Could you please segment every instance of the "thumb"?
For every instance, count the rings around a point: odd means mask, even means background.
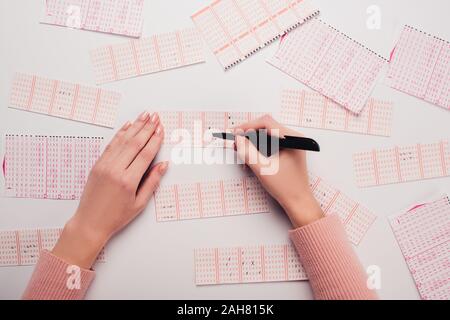
[[[244,136],[237,135],[235,140],[238,157],[243,161],[244,161],[246,165],[250,167],[253,172],[258,176],[261,168],[260,157],[264,157],[259,152],[255,146]]]

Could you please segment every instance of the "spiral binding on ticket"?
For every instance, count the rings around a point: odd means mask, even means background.
[[[85,86],[78,84],[74,84],[58,80],[52,80],[38,76],[16,73],[13,81],[10,99],[10,107],[21,110],[77,121],[113,128],[116,120],[121,97],[119,93],[98,88]]]
[[[290,244],[282,244],[280,245],[265,245],[242,247],[220,248],[207,248],[197,249],[194,251],[195,269],[195,283],[200,286],[205,285],[234,284],[239,283],[272,282],[295,281],[307,280],[307,276],[301,263],[297,252],[294,246]]]
[[[62,232],[62,228],[54,228],[50,229],[36,229],[22,230],[0,231],[0,267],[23,266],[35,265],[38,261],[40,254],[43,250],[51,251],[56,244]],[[97,262],[105,262],[105,253],[103,249],[97,258]]]
[[[309,0],[294,0],[282,1],[268,0],[260,1],[238,0],[216,0],[196,13],[191,17],[225,70],[232,68],[275,41],[285,34],[297,28],[319,14],[319,10],[313,6]]]
[[[3,164],[4,186],[3,195],[9,197],[43,199],[66,200],[75,200],[80,198],[90,172],[95,163],[101,154],[103,137],[46,136],[34,135],[22,135],[6,134],[4,143],[5,153]]]

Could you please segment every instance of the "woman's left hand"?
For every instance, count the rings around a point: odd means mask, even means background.
[[[133,124],[129,122],[123,126],[110,143],[92,170],[82,196],[78,210],[66,225],[57,244],[52,253],[67,262],[86,269],[91,268],[101,250],[113,235],[125,227],[143,211],[152,197],[168,167],[167,161],[156,165],[151,169],[149,168],[160,149],[164,138],[164,130],[158,115],[145,112]]]

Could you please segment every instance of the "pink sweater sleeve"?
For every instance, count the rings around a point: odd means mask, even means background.
[[[368,288],[366,284],[367,276],[362,267],[348,240],[343,226],[339,218],[334,215],[330,215],[314,223],[290,232],[290,236],[299,254],[302,263],[309,278],[312,289],[316,299],[355,300],[363,300],[378,299],[376,293]]]
[[[79,268],[79,272],[70,269],[71,265],[47,251],[43,251],[33,273],[30,281],[23,295],[23,299],[28,300],[80,300],[84,298],[86,292],[94,278],[96,272]],[[80,282],[76,281],[78,274]]]
[[[366,287],[366,275],[348,240],[342,224],[337,216],[328,216],[312,224],[290,232],[291,239],[296,247],[303,265],[308,275],[316,299],[377,299],[376,293]],[[47,251],[43,251],[22,299],[53,299],[57,300],[70,299],[83,299],[95,275],[93,271],[80,269],[80,284],[79,289],[69,289],[67,285],[70,275],[67,271],[70,265]]]

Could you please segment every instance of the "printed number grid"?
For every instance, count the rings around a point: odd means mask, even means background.
[[[161,186],[155,193],[155,203],[156,219],[159,222],[218,217],[262,213],[269,213],[269,198],[266,192],[255,177],[243,177],[245,178],[187,184],[181,184]]]
[[[270,64],[322,94],[354,113],[359,114],[364,108],[383,69],[386,64],[386,60],[344,34],[318,19],[314,19],[302,27],[288,34],[282,41],[279,49],[275,56],[268,60]]]
[[[160,187],[155,193],[155,206],[156,218],[158,222],[230,216],[260,213],[266,213],[270,211],[268,199],[270,198],[255,176],[245,178],[185,184],[166,185]],[[358,245],[376,218],[372,212],[359,203],[349,198],[340,191],[326,183],[320,178],[311,173],[309,177],[312,190],[315,197],[326,215],[331,214],[338,214],[344,225],[349,239],[353,244]]]
[[[101,154],[101,145],[104,138],[91,137],[47,136],[19,135],[9,135],[5,136],[5,155],[3,163],[3,172],[5,179],[4,194],[9,197],[63,200],[75,200],[80,198],[90,171]]]
[[[389,184],[393,184],[435,178],[445,177],[449,176],[450,170],[450,150],[448,141],[442,141],[437,143],[420,144],[376,150],[355,154],[353,158],[356,178],[358,186],[363,187],[369,187]]]
[[[280,116],[280,121],[286,125],[330,130],[369,135],[386,136],[391,136],[391,131],[393,111],[393,103],[370,98],[365,107],[359,115],[353,114],[319,93],[300,90],[284,90],[282,96],[282,100]]]
[[[192,19],[225,70],[229,69],[271,43],[287,32],[292,30],[318,14],[319,10],[313,7],[308,0],[287,0],[283,1],[267,0],[217,0],[193,15]]]
[[[36,264],[42,250],[52,250],[60,236],[62,229],[37,229],[33,230],[24,230],[4,231],[0,231],[0,267],[17,266],[27,266]],[[103,250],[97,258],[97,262],[105,262],[105,254]]]
[[[88,87],[77,84],[73,84],[56,80],[51,80],[36,76],[17,73],[14,78],[10,98],[10,107],[17,109],[88,123],[106,127],[113,128],[115,123],[121,98],[121,94],[97,88]]]
[[[393,88],[449,110],[450,110],[450,42],[438,38],[418,30],[409,26],[405,26],[401,35],[400,39],[393,52],[387,77],[390,84]]]
[[[264,113],[236,112],[202,112],[198,111],[184,112],[175,112],[163,111],[158,113],[164,126],[166,134],[164,144],[177,144],[182,142],[195,147],[230,147],[235,142],[229,142],[221,139],[217,139],[212,136],[212,133],[231,131],[229,130],[234,127],[261,117]]]
[[[309,179],[311,188],[316,199],[320,205],[325,215],[334,214],[338,215],[344,225],[349,241],[356,245],[358,245],[370,227],[376,219],[376,215],[359,203],[351,199],[347,196],[312,173],[309,173]]]
[[[428,204],[418,206],[407,212],[396,215],[389,218],[391,226],[422,299],[429,300],[450,300],[450,270],[449,266],[450,256],[450,202],[447,195],[438,200]]]
[[[91,58],[97,81],[97,83],[105,83],[162,71],[204,62],[203,47],[202,40],[194,28],[186,29],[131,41],[121,44],[104,47],[96,49],[91,52]]]
[[[143,26],[143,16],[144,0],[45,0],[45,6],[43,16],[41,19],[41,23],[81,29],[84,30],[123,35],[133,37],[141,37]]]
[[[196,249],[194,254],[195,258],[195,281],[196,285],[211,285],[240,283],[273,282],[292,281],[307,280],[307,276],[301,264],[297,253],[293,245],[287,244],[282,245],[265,245],[244,247],[224,248],[214,248]]]

